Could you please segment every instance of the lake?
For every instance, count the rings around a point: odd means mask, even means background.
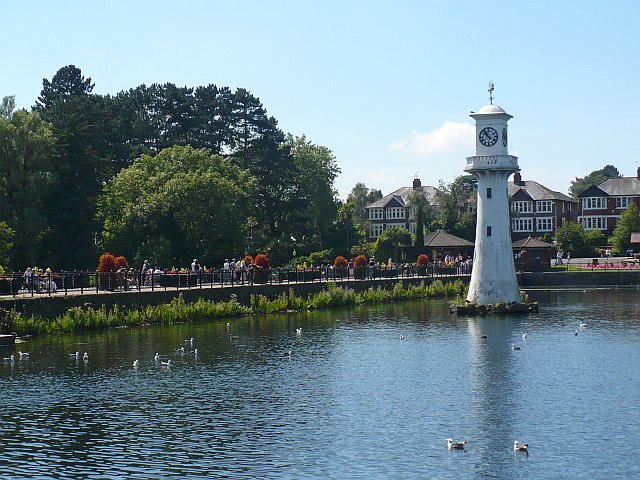
[[[636,364],[640,351],[640,291],[636,289],[586,290],[529,292],[531,299],[541,302],[540,314],[528,316],[484,317],[454,317],[442,300],[236,319],[204,323],[114,330],[75,335],[35,338],[1,350],[2,357],[17,357],[0,365],[1,478],[216,478],[331,479],[494,478],[499,479],[640,478],[640,466],[635,449],[640,440],[640,373]],[[468,441],[465,449],[448,451],[446,438]],[[514,439],[529,444],[530,454],[513,453]],[[30,353],[20,360],[18,351]]]

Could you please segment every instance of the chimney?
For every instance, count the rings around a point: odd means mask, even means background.
[[[417,177],[413,179],[413,190],[417,190],[421,189],[421,180]],[[639,169],[639,176],[640,174],[640,167]]]
[[[514,173],[513,181],[515,185],[522,185],[522,181],[520,172],[518,171]]]
[[[637,170],[637,179],[639,179],[640,181],[640,167],[638,167]]]

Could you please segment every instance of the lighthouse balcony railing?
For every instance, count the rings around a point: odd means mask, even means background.
[[[502,167],[512,169],[518,169],[517,157],[510,155],[484,155],[482,156],[477,156],[467,157],[467,164],[466,168],[482,169],[485,168],[489,169]]]

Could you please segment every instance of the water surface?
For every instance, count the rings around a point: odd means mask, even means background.
[[[543,302],[539,315],[519,317],[451,317],[444,301],[423,301],[372,307],[231,320],[229,332],[224,321],[161,327],[122,329],[71,336],[37,338],[2,351],[2,357],[28,350],[30,358],[0,364],[0,446],[3,478],[333,478],[337,479],[394,478],[640,478],[640,465],[634,448],[640,440],[640,375],[636,366],[640,344],[639,290],[531,291],[531,299]],[[469,441],[464,451],[447,451],[447,438]],[[530,455],[514,454],[512,446],[514,440],[530,443]],[[87,362],[69,355],[77,351],[90,355]],[[169,367],[161,365],[170,358],[175,364]],[[157,351],[162,362],[153,361]]]

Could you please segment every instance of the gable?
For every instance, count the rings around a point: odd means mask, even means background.
[[[532,201],[533,199],[528,193],[527,191],[523,189],[519,189],[518,191],[514,193],[511,197],[511,201]]]
[[[578,195],[578,197],[582,198],[589,197],[608,197],[609,195],[598,187],[599,186],[592,185],[592,186],[588,188]]]

